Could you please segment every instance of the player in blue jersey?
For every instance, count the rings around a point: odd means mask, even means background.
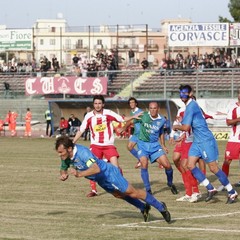
[[[238,195],[238,194],[233,188],[224,172],[219,168],[217,163],[218,155],[218,147],[215,139],[212,133],[209,129],[206,122],[205,118],[201,109],[195,100],[191,97],[193,93],[190,85],[183,85],[179,87],[180,91],[180,96],[181,100],[185,103],[186,107],[185,113],[181,125],[174,125],[173,130],[189,131],[191,128],[193,133],[194,138],[188,154],[188,167],[191,171],[195,178],[207,188],[208,192],[207,196],[205,200],[206,202],[210,201],[217,192],[217,191],[202,172],[196,165],[197,161],[201,158],[204,160],[209,167],[210,171],[216,175],[223,186],[227,189],[228,193],[228,198],[226,203],[230,204],[234,202]]]
[[[129,139],[128,143],[127,148],[132,155],[138,160],[137,165],[136,163],[135,168],[139,168],[141,165],[140,161],[138,157],[137,151],[135,148],[136,145],[138,140],[138,136],[140,131],[140,126],[141,126],[139,122],[137,122],[132,125],[134,126],[129,126],[133,128],[133,132],[130,138]],[[130,116],[136,115],[137,114],[144,111],[142,109],[138,108],[138,102],[136,98],[132,97],[131,96],[128,100],[128,104],[131,110],[130,112]],[[128,125],[132,123],[130,121],[129,124],[127,123]]]
[[[146,191],[151,192],[151,188],[149,179],[148,168],[148,159],[152,163],[157,162],[165,168],[165,172],[167,176],[167,185],[170,187],[173,194],[177,194],[178,192],[175,185],[173,183],[173,170],[169,161],[166,155],[168,151],[165,145],[164,130],[164,125],[166,121],[165,117],[160,115],[158,112],[159,110],[159,106],[157,102],[149,102],[149,112],[144,112],[140,119],[135,121],[135,123],[140,123],[140,133],[139,131],[137,146],[138,144],[138,156],[140,160],[141,164],[141,175]]]
[[[150,205],[157,209],[168,223],[171,221],[171,217],[165,203],[157,200],[154,196],[147,192],[141,189],[137,189],[132,186],[122,175],[119,169],[114,165],[98,159],[87,147],[77,144],[75,145],[69,137],[63,136],[56,140],[55,148],[57,152],[61,159],[60,180],[64,181],[68,179],[68,170],[70,166],[74,166],[73,167],[70,172],[76,177],[84,177],[93,181],[97,182],[99,186],[100,186],[109,193],[111,193],[114,197],[122,199],[131,204],[140,210],[144,217],[144,221],[148,221],[149,215]],[[147,203],[145,204],[138,199],[140,199]]]

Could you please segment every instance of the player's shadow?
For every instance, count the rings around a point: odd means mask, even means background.
[[[140,211],[139,212],[135,211],[126,211],[122,210],[124,211],[113,211],[109,213],[103,214],[99,214],[97,217],[97,218],[102,219],[106,216],[106,217],[111,216],[111,218],[112,218],[116,217],[114,218],[130,219],[138,220],[140,222],[144,222],[143,217]],[[149,218],[148,222],[160,220],[163,220],[165,223],[165,221],[162,216],[160,212],[159,211],[159,217],[151,214],[151,210],[150,209]],[[169,223],[173,223],[176,221],[174,220],[173,220]],[[154,214],[158,214],[157,212],[154,212]]]
[[[144,191],[145,188],[143,182],[135,182],[131,184],[135,187],[133,188],[143,189]],[[151,187],[154,183],[158,183],[158,181],[150,181]]]
[[[172,195],[171,191],[171,189],[167,184],[167,182],[165,186],[164,183],[158,184],[160,183],[156,181],[156,184],[153,184],[152,187],[153,190],[153,194],[156,194],[164,192],[170,192]],[[176,187],[179,195],[180,192],[184,192],[185,191],[184,187],[182,183],[179,183],[175,184],[174,182],[174,184]]]
[[[65,214],[68,212],[66,211],[51,211],[53,212],[48,212],[47,215],[56,215]]]

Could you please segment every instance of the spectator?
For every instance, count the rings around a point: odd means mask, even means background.
[[[81,122],[78,118],[73,115],[75,114],[71,114],[68,120],[68,128],[69,136],[75,136],[80,127],[81,123]]]
[[[8,97],[10,94],[10,84],[6,82],[2,83],[4,84],[4,98],[8,98]]]
[[[147,59],[146,58],[142,58],[144,59],[142,60],[141,65],[144,70],[148,68],[149,67],[149,63]]]
[[[78,63],[80,59],[79,60],[79,56],[78,58],[76,54],[74,54],[74,57],[72,59],[72,63],[74,66],[78,66]]]
[[[60,68],[59,63],[56,57],[53,57],[52,60],[52,67],[55,72],[57,72]]]
[[[68,121],[63,117],[61,117],[58,130],[61,137],[61,135],[67,135],[68,133]]]
[[[134,62],[135,53],[134,52],[131,48],[128,53],[129,59],[129,65],[132,65]]]
[[[40,69],[41,71],[46,72],[49,70],[51,63],[51,61],[50,63],[45,55],[40,61],[41,66]]]

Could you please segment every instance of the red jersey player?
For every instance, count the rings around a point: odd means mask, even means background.
[[[105,158],[109,162],[118,167],[119,167],[118,159],[119,155],[118,151],[114,145],[114,128],[112,123],[113,121],[120,122],[128,121],[138,117],[138,115],[123,118],[122,116],[108,109],[104,109],[105,100],[102,95],[95,95],[93,98],[93,104],[94,110],[87,113],[84,118],[79,130],[73,140],[73,144],[78,140],[88,127],[90,129],[91,137],[91,142],[90,149],[94,155],[101,159]],[[96,183],[92,181],[90,181],[91,188],[91,192],[86,197],[92,197],[97,196]]]
[[[228,142],[226,146],[225,155],[225,159],[223,164],[222,167],[223,172],[228,176],[229,174],[229,170],[232,160],[240,160],[240,88],[238,91],[238,101],[231,106],[229,110],[227,115],[226,122],[228,126],[231,126],[231,129],[229,138]],[[225,188],[221,185],[218,189],[218,191],[221,191]],[[235,184],[235,187],[240,187],[240,180],[239,182]]]

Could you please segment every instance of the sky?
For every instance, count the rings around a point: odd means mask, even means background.
[[[127,25],[148,24],[149,27],[154,28],[160,28],[162,19],[176,19],[181,18],[186,19],[190,19],[194,22],[203,23],[212,22],[210,23],[218,22],[218,17],[222,16],[232,20],[228,7],[229,0],[203,0],[199,1],[195,0],[83,0],[42,0],[38,1],[22,0],[13,0],[9,1],[2,1],[1,6],[0,25],[6,25],[7,28],[31,28],[37,19],[56,19],[57,17],[62,15],[64,19],[66,19],[69,26],[84,26],[115,25]]]

